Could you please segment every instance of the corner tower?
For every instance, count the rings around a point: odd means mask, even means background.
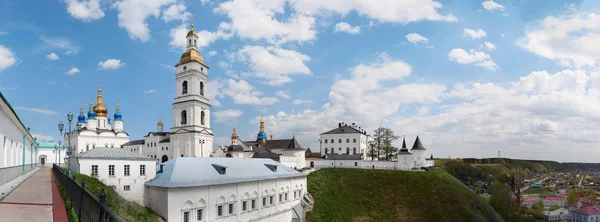
[[[171,146],[173,147],[174,157],[209,157],[212,150],[213,133],[210,124],[210,102],[206,96],[206,92],[208,83],[208,71],[209,67],[206,65],[202,56],[198,51],[197,44],[198,36],[194,30],[193,22],[186,36],[187,47],[181,56],[180,61],[176,66],[176,95],[173,105],[173,117],[174,123],[170,133]]]

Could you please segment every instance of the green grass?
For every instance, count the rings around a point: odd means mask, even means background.
[[[474,193],[451,175],[439,168],[433,168],[426,172],[395,171],[389,170],[343,169],[321,169],[308,175],[308,190],[315,199],[315,205],[312,211],[308,213],[307,218],[308,222],[323,221],[458,221],[502,221],[501,217],[480,197]]]
[[[534,194],[547,195],[551,195],[555,193],[551,190],[551,189],[547,187],[535,188],[531,187],[523,192],[523,194]]]
[[[144,207],[136,203],[127,200],[118,195],[112,188],[104,184],[100,181],[98,179],[81,174],[73,172],[72,171],[72,175],[76,177],[76,181],[81,185],[82,180],[85,180],[85,188],[97,197],[99,196],[101,189],[104,189],[107,195],[106,201],[106,205],[111,209],[124,221],[140,221],[149,222],[158,221],[157,215],[156,217],[151,210]]]

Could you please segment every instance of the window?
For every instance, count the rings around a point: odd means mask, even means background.
[[[326,142],[324,143],[328,143],[328,140],[327,139],[323,140]]]
[[[202,82],[200,82],[200,95],[204,96],[204,83]]]
[[[328,148],[325,148],[325,153],[328,153]]]
[[[93,177],[97,177],[98,175],[98,165],[92,165],[91,172],[91,176]]]
[[[130,176],[130,165],[124,165],[124,175],[126,176]]]
[[[353,141],[353,143],[356,143],[356,138],[354,138]]]
[[[183,213],[183,221],[185,222],[189,222],[189,216],[190,212],[188,211],[187,211]]]
[[[229,203],[228,206],[228,214],[230,215],[234,214],[234,205],[233,203]]]
[[[346,143],[349,143],[351,141],[348,139],[346,139]]]
[[[219,217],[223,216],[223,205],[219,205],[218,207],[217,205],[217,216]]]
[[[266,205],[266,197],[263,197],[262,202],[264,204],[262,204],[264,208]]]
[[[90,150],[89,149],[89,144],[86,144],[86,151]]]
[[[287,192],[283,195],[285,195],[285,201],[288,201],[288,193]]]
[[[181,113],[181,124],[183,125],[187,124],[187,114],[186,110],[183,110]]]
[[[354,165],[357,166],[357,162],[356,161]]]
[[[294,199],[298,198],[297,197],[297,193],[298,192],[294,191]]]
[[[205,123],[205,115],[204,111],[201,111],[201,125],[204,125]]]
[[[356,147],[354,147],[353,150],[353,154],[356,154]]]
[[[273,205],[273,198],[274,200],[273,196],[270,196],[269,199],[269,204],[272,205]]]
[[[188,86],[187,81],[183,81],[182,86],[182,95],[186,95],[188,93],[187,86]]]
[[[283,194],[280,193],[279,196],[279,201],[280,203],[283,202]]]
[[[130,191],[130,185],[124,185],[124,191]]]
[[[347,146],[346,152],[347,156],[350,152],[350,150]]]
[[[242,201],[242,210],[243,212],[247,211],[247,201]]]
[[[334,143],[334,139],[331,139],[331,143],[333,144]]]
[[[197,209],[197,221],[202,221],[203,217],[203,209]]]
[[[342,143],[342,139],[339,139],[338,142],[341,143]]]
[[[115,176],[115,172],[114,168],[115,170],[115,165],[109,165],[109,176],[115,177],[113,176]]]
[[[160,147],[162,148],[160,149],[164,151],[164,147]]]
[[[145,172],[146,168],[145,165],[140,165],[140,176],[145,176]]]

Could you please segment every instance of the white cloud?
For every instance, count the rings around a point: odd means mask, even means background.
[[[37,142],[47,142],[52,141],[55,139],[51,136],[45,135],[32,133],[32,136],[37,139]]]
[[[216,98],[224,98],[225,95],[224,95],[222,91],[224,86],[224,82],[217,80],[211,80],[207,85],[206,97],[210,100],[212,106],[220,107],[222,106],[221,102]]]
[[[145,89],[144,94],[156,94],[157,91],[154,89],[148,89],[150,90],[146,90]]]
[[[227,110],[222,110],[213,112],[212,114],[213,114],[215,118],[215,122],[220,123],[224,123],[228,122],[233,121],[238,118],[243,114],[241,110],[225,109]]]
[[[211,51],[209,51],[208,56],[211,57],[217,55],[217,51],[213,50]]]
[[[416,33],[409,33],[411,34],[407,34],[406,37],[407,41],[412,42],[410,43],[416,44],[420,42],[427,44],[429,40],[426,38]]]
[[[264,106],[273,104],[279,101],[276,97],[261,97],[263,93],[254,89],[254,86],[247,82],[248,81],[242,80],[236,81],[232,79],[228,79],[227,82],[228,87],[222,89],[222,93],[232,98],[233,102],[237,104],[263,105]]]
[[[70,40],[66,38],[58,37],[54,37],[40,36],[40,38],[44,44],[43,46],[38,49],[44,51],[45,51],[57,49],[65,50],[65,54],[70,55],[72,55],[77,54],[80,48],[77,44],[74,43]]]
[[[105,15],[100,6],[100,0],[63,0],[67,5],[67,9],[70,15],[75,18],[87,22],[97,20],[101,18]]]
[[[464,33],[463,36],[466,37],[470,37],[472,39],[477,39],[482,38],[486,36],[486,32],[484,30],[480,29],[476,30],[470,29],[464,29]]]
[[[52,52],[53,53],[51,53],[47,55],[46,56],[47,59],[50,60],[58,60],[59,58],[56,54]]]
[[[483,2],[482,3],[483,8],[489,11],[493,12],[495,10],[503,11],[505,8],[504,6],[497,3],[492,0],[488,0]]]
[[[80,72],[80,70],[76,67],[72,68],[67,72],[68,77],[69,76],[71,76],[75,75],[75,74]]]
[[[217,40],[222,39],[227,39],[231,38],[233,34],[227,30],[229,29],[227,23],[221,23],[217,31],[216,32],[212,32],[204,30],[197,32],[198,37],[197,47],[202,48],[206,47]],[[189,29],[186,25],[187,24],[183,24],[179,26],[171,29],[170,32],[171,41],[168,43],[173,47],[179,48],[182,50],[184,50],[187,44],[186,36]]]
[[[0,36],[9,34],[9,32],[1,31],[0,32]]]
[[[182,4],[174,4],[170,6],[165,10],[164,10],[162,14],[162,18],[165,22],[169,22],[175,20],[187,21],[192,15],[188,12],[186,10],[186,6]]]
[[[287,92],[280,90],[278,91],[276,91],[275,94],[276,96],[286,99],[290,99],[291,97]]]
[[[575,14],[558,17],[550,16],[540,21],[540,28],[531,32],[527,32],[523,38],[518,41],[518,45],[530,52],[549,59],[554,60],[561,65],[568,67],[574,67],[578,68],[587,67],[597,67],[600,56],[600,47],[596,43],[600,41],[600,15],[591,13],[593,14]]]
[[[292,103],[295,105],[303,104],[303,103],[305,104],[310,103],[314,103],[313,101],[309,100],[302,100],[296,99],[295,101],[294,99]]]
[[[356,34],[360,33],[360,27],[358,26],[352,26],[349,24],[345,22],[340,22],[335,25],[335,32],[345,32],[351,34]]]
[[[477,66],[483,67],[488,70],[493,71],[497,70],[498,66],[494,63],[490,56],[484,52],[478,51],[472,49],[468,52],[461,48],[457,48],[451,50],[448,55],[449,60],[454,61],[460,64],[474,64]]]
[[[254,70],[254,75],[268,80],[267,84],[272,85],[280,85],[294,81],[288,75],[295,74],[312,74],[311,70],[304,63],[310,61],[310,57],[297,51],[289,50],[271,46],[267,47],[261,46],[251,46],[247,45],[238,51],[238,56],[241,61],[250,63],[250,67]]]
[[[480,48],[484,48],[488,50],[488,51],[492,51],[496,49],[496,46],[493,44],[489,42],[485,41],[484,44],[480,45]]]
[[[0,72],[12,66],[17,62],[17,58],[15,54],[11,50],[7,48],[2,45],[0,45]]]
[[[118,26],[126,29],[130,38],[134,40],[147,41],[150,39],[150,30],[146,21],[149,16],[153,16],[154,18],[158,18],[163,7],[176,2],[176,0],[121,0],[113,3],[111,7],[118,10]]]
[[[125,63],[122,63],[120,60],[116,59],[109,59],[105,61],[101,61],[98,63],[99,69],[103,70],[110,69],[114,70],[119,68],[125,65]]]
[[[58,115],[58,113],[54,111],[45,109],[37,108],[33,108],[18,106],[16,106],[15,109],[19,110],[23,110],[37,113],[47,115]]]

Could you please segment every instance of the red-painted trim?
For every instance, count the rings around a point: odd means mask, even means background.
[[[68,222],[69,220],[65,206],[64,200],[62,198],[58,189],[57,183],[56,183],[53,170],[51,168],[51,172],[52,190],[52,196],[53,216],[54,222]]]
[[[0,204],[4,204],[17,205],[28,205],[45,206],[50,206],[54,204],[49,203],[51,204],[45,203],[28,203],[12,202],[0,202]]]

